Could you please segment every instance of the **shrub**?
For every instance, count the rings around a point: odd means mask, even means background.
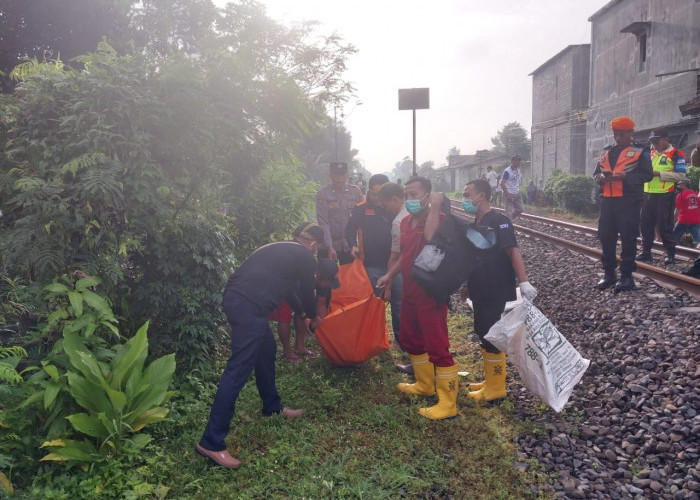
[[[594,192],[596,188],[595,182],[591,177],[580,175],[573,175],[567,174],[556,168],[547,180],[544,190],[546,194],[552,198],[556,204],[572,212],[580,214],[586,214],[590,213],[595,205],[594,198]]]

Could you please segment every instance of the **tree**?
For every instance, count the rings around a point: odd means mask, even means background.
[[[511,122],[501,128],[495,137],[491,138],[492,146],[491,151],[504,154],[510,156],[515,155],[519,155],[526,160],[530,158],[531,152],[531,142],[527,135],[527,131],[517,122]]]
[[[108,38],[116,47],[125,48],[128,41],[129,23],[128,11],[135,0],[70,0],[52,1],[30,0],[0,0],[0,69],[5,75],[3,83],[6,90],[13,86],[7,77],[11,70],[25,58],[35,57],[40,60],[60,58],[66,61],[86,52],[94,50],[100,40],[104,37]]]
[[[460,149],[455,146],[451,148],[450,148],[448,152],[448,158],[452,156],[458,156],[462,153],[460,153]]]
[[[314,42],[309,31],[289,30],[266,17],[260,4],[246,2],[218,11],[216,28],[209,26],[201,44],[180,43],[181,36],[158,39],[174,43],[170,51],[144,50],[124,56],[102,41],[97,52],[78,57],[72,68],[57,61],[27,61],[12,72],[18,83],[15,93],[0,96],[0,138],[6,145],[0,159],[0,267],[11,276],[21,276],[37,287],[52,281],[55,276],[79,271],[101,276],[110,299],[131,329],[151,318],[149,335],[160,350],[179,351],[178,359],[187,366],[203,362],[219,334],[216,325],[221,316],[220,291],[236,260],[258,245],[287,236],[312,205],[314,188],[299,172],[299,156],[306,138],[329,119],[323,115],[332,88],[340,99],[347,88],[339,73],[350,50],[339,40]]]

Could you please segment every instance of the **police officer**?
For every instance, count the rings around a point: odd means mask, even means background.
[[[600,156],[593,175],[601,190],[601,205],[598,232],[603,254],[601,260],[605,275],[596,285],[602,290],[614,285],[616,292],[635,289],[632,273],[635,269],[636,239],[639,233],[640,211],[645,182],[651,181],[653,177],[649,147],[634,142],[634,122],[627,116],[612,119],[611,126],[616,145],[605,149]],[[616,246],[619,234],[622,246],[621,254],[620,279],[616,284]]]
[[[652,144],[651,160],[654,178],[644,185],[644,200],[641,213],[642,250],[636,257],[637,261],[652,261],[651,249],[654,239],[656,229],[659,233],[666,252],[665,264],[675,264],[675,240],[673,232],[675,199],[674,183],[685,178],[686,167],[684,154],[670,144],[667,129],[659,128],[652,131],[648,141]]]
[[[323,187],[318,193],[316,199],[316,210],[318,223],[324,231],[324,245],[319,251],[319,257],[326,257],[332,260],[337,260],[342,264],[350,263],[353,259],[346,237],[346,228],[354,207],[365,198],[358,187],[347,182],[349,177],[348,166],[346,162],[330,162],[330,172],[331,183]]]

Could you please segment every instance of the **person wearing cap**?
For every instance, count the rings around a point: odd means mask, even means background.
[[[330,172],[331,183],[325,186],[316,195],[316,211],[318,223],[324,231],[324,239],[322,247],[319,253],[319,257],[326,257],[332,260],[337,260],[342,264],[350,263],[353,259],[346,237],[346,229],[353,208],[365,198],[358,187],[348,182],[349,175],[347,162],[330,162]]]
[[[678,194],[675,201],[675,217],[677,221],[673,230],[675,241],[679,243],[681,238],[686,232],[690,232],[695,245],[700,247],[700,201],[696,192],[692,190],[690,179],[683,179],[677,182]]]
[[[236,469],[241,463],[228,452],[224,441],[229,431],[237,397],[250,375],[254,371],[259,394],[262,400],[262,413],[266,416],[279,414],[288,419],[300,417],[303,411],[283,406],[276,386],[275,362],[277,345],[268,321],[268,315],[285,299],[298,297],[304,316],[309,319],[311,328],[319,327],[322,321],[317,315],[314,288],[317,266],[314,255],[323,239],[323,231],[316,223],[306,222],[296,228],[293,241],[275,242],[260,247],[229,277],[223,296],[223,308],[231,327],[231,355],[223,372],[211,410],[209,420],[201,439],[194,449],[220,466]]]
[[[610,121],[616,145],[605,147],[599,158],[593,176],[601,190],[601,200],[598,233],[602,250],[601,261],[605,275],[596,286],[601,290],[614,286],[616,292],[632,290],[635,286],[631,273],[635,270],[636,239],[639,233],[640,212],[645,182],[649,182],[653,177],[649,147],[634,142],[634,122],[628,117],[623,116]],[[621,253],[620,278],[617,282],[616,271],[617,266],[616,249],[618,234],[621,240]]]
[[[675,264],[675,248],[676,242],[673,232],[675,196],[674,186],[676,181],[684,179],[686,170],[685,157],[681,151],[673,147],[669,141],[669,134],[665,128],[657,128],[650,133],[649,141],[652,145],[651,160],[654,176],[651,181],[644,184],[644,199],[642,207],[640,224],[642,237],[642,250],[636,257],[637,261],[652,262],[651,250],[656,232],[658,232],[666,252],[665,264]]]
[[[523,212],[523,202],[520,190],[520,186],[522,179],[522,172],[520,167],[522,158],[518,155],[514,155],[511,159],[511,164],[503,172],[500,185],[503,191],[504,201],[505,215],[512,221]]]

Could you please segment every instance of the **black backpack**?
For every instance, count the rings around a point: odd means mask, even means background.
[[[474,265],[476,248],[466,237],[468,222],[452,214],[450,209],[449,200],[445,199],[445,203],[441,209],[446,214],[446,218],[441,222],[433,237],[426,245],[429,252],[443,253],[442,260],[434,271],[429,271],[414,264],[412,269],[411,276],[433,299],[440,303],[449,303],[450,297],[466,280]]]

